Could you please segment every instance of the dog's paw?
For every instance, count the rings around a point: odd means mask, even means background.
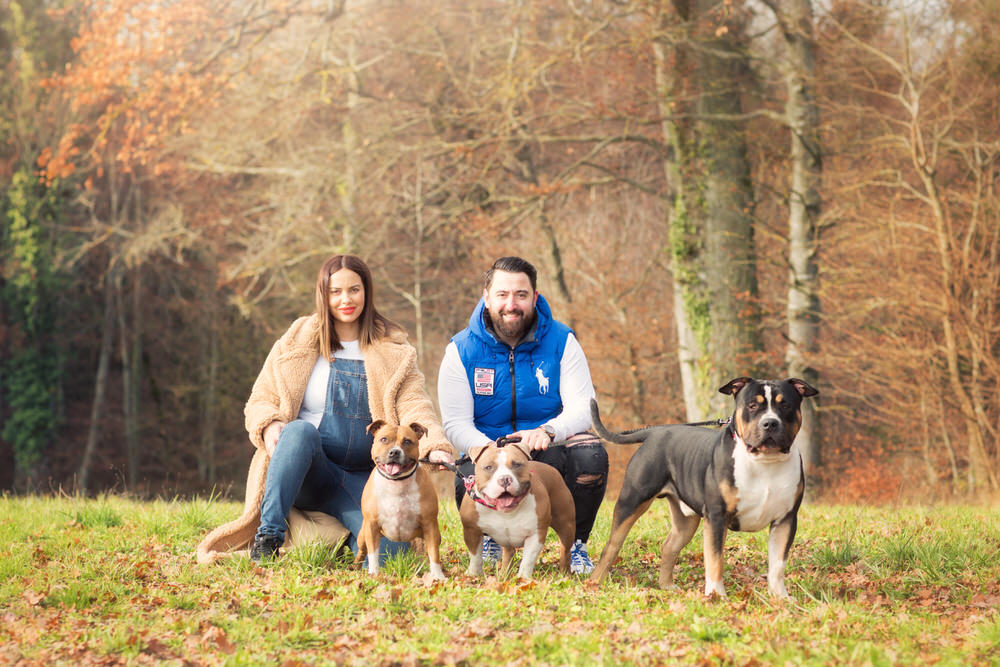
[[[707,584],[704,593],[706,598],[715,598],[724,599],[728,596],[724,588],[720,583],[716,585]]]
[[[470,559],[466,574],[472,576],[481,577],[483,574],[483,559],[480,553],[470,553]]]
[[[443,573],[436,573],[431,571],[427,571],[416,580],[425,588],[433,589],[440,584],[447,581],[447,577]]]

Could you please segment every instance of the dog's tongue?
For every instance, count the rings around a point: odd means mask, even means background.
[[[388,463],[383,466],[383,468],[386,474],[393,477],[401,473],[403,468],[401,464],[397,463]]]
[[[495,499],[495,504],[497,509],[511,509],[517,506],[521,499],[520,497],[513,496],[508,493],[505,493]]]

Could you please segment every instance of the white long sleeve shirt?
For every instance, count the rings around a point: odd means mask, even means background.
[[[474,420],[474,395],[456,345],[449,342],[442,360],[438,378],[438,400],[441,407],[442,421],[448,440],[463,454],[467,454],[472,447],[491,443],[492,439],[477,429]],[[569,333],[560,364],[560,393],[563,409],[560,414],[546,422],[555,430],[555,440],[562,440],[570,436],[587,430],[591,427],[590,400],[596,396],[586,357],[581,346],[573,334]]]

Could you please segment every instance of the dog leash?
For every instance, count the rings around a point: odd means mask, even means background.
[[[730,417],[704,421],[679,424],[674,423],[670,424],[649,425],[620,432],[619,435],[630,435],[640,431],[644,431],[648,429],[665,427],[666,426],[724,426],[729,425],[732,421],[731,415]]]
[[[565,447],[571,443],[576,444],[588,444],[601,441],[598,435],[589,434],[593,437],[574,440],[570,439],[566,439],[550,443],[547,447]],[[447,462],[437,461],[433,461],[428,458],[422,458],[418,460],[421,463],[440,466],[449,470],[464,481],[468,478],[462,474],[455,465]],[[683,425],[690,426],[725,426],[732,422],[732,417],[728,417],[698,422],[688,423]],[[503,447],[509,444],[520,442],[521,436],[501,436],[495,441],[498,447]],[[647,426],[642,428],[651,428]]]
[[[689,426],[725,426],[731,423],[732,417],[730,417],[704,421],[684,424],[684,425]]]
[[[474,473],[465,477],[455,465],[450,463],[441,461],[432,461],[428,458],[421,458],[419,462],[443,467],[449,470],[462,480],[467,495],[476,502],[485,506],[491,509],[496,509],[496,506],[485,501],[483,497],[474,489],[475,477]]]
[[[591,437],[587,438],[573,439],[567,439],[551,442],[547,448],[562,447],[570,445],[588,444],[601,441],[597,435],[588,433]],[[521,441],[521,436],[502,436],[496,440],[497,447],[501,447]]]
[[[467,495],[474,501],[484,506],[492,509],[496,509],[495,505],[488,502],[474,489],[475,479],[475,475],[471,474],[467,476],[462,474],[460,470],[454,465],[448,462],[438,461],[433,461],[428,458],[421,458],[418,462],[433,465],[438,465],[452,472],[461,479]],[[496,445],[501,448],[514,443],[520,442],[521,436],[502,436],[496,440]],[[548,447],[561,446],[565,446],[569,441],[566,440],[558,442],[552,443]],[[574,442],[588,442],[588,440],[579,440]],[[598,436],[594,436],[595,441]]]
[[[568,439],[552,442],[547,447],[564,447],[571,443],[576,444],[588,444],[601,439],[594,434],[591,438],[587,438],[575,440]],[[418,461],[425,464],[441,466],[451,471],[461,478],[466,479],[457,468],[452,463],[437,461],[433,461],[428,458],[422,458]],[[495,441],[497,446],[501,448],[514,443],[520,442],[521,436],[501,436]]]

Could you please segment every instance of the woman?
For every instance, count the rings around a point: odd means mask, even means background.
[[[361,259],[352,255],[334,255],[323,264],[317,277],[315,314],[297,319],[273,346],[254,385],[245,409],[245,422],[251,440],[258,449],[248,485],[243,517],[212,532],[198,548],[199,562],[218,559],[219,551],[247,546],[249,528],[258,521],[250,553],[254,561],[275,556],[285,540],[286,529],[297,532],[293,520],[301,517],[293,508],[304,511],[315,521],[317,512],[336,518],[350,533],[348,543],[355,552],[362,519],[359,499],[373,466],[370,452],[372,440],[365,427],[375,419],[404,424],[418,422],[430,431],[420,442],[421,456],[436,461],[452,461],[454,456],[424,386],[424,377],[417,367],[415,350],[400,327],[380,314],[375,307],[371,271]],[[262,480],[260,456],[267,462],[266,482]],[[383,539],[383,553],[398,549]]]

